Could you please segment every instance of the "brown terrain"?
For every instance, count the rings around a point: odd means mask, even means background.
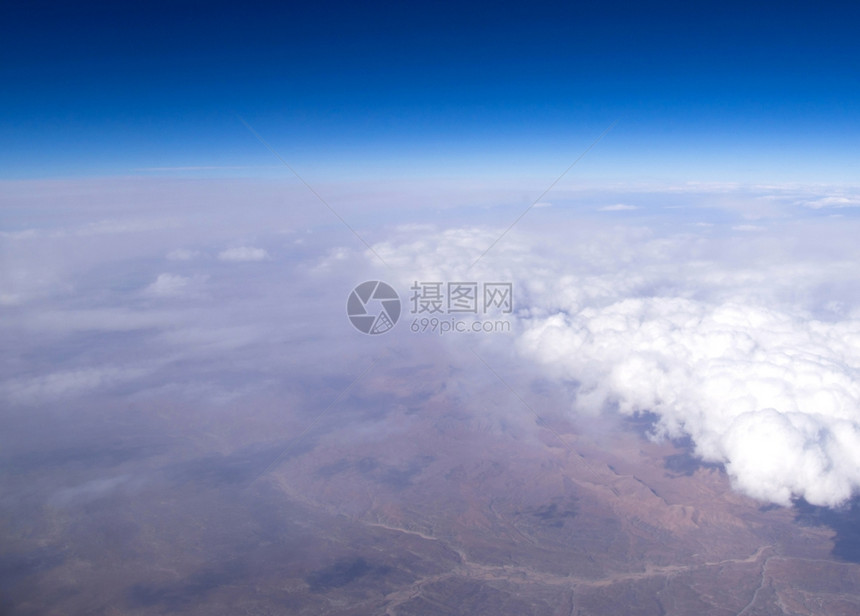
[[[116,409],[105,402],[76,407],[76,420],[49,444],[36,440],[41,425],[68,421],[68,408],[15,419],[20,433],[4,438],[0,530],[0,614],[202,614],[559,615],[847,615],[860,613],[860,578],[853,510],[828,511],[801,504],[792,508],[765,506],[733,491],[722,468],[697,462],[684,444],[649,441],[635,422],[564,419],[560,391],[528,386],[525,376],[513,378],[512,389],[525,392],[522,402],[492,376],[466,380],[454,367],[406,362],[400,369],[373,373],[320,415],[347,383],[296,379],[280,399],[292,401],[287,409],[279,401],[246,398],[212,408],[149,398]]]

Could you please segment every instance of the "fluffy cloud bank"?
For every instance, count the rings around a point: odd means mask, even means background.
[[[625,415],[648,410],[660,416],[656,431],[672,437],[691,436],[702,459],[723,463],[738,488],[757,499],[788,505],[793,496],[801,496],[813,504],[833,505],[846,501],[860,484],[860,339],[860,322],[826,323],[811,321],[759,307],[736,304],[713,305],[684,299],[662,297],[624,300],[599,308],[585,308],[573,314],[559,314],[528,322],[519,344],[524,353],[549,367],[556,375],[579,383],[576,407],[585,412],[614,408]]]
[[[515,350],[549,375],[573,385],[572,413],[618,412],[626,416],[648,411],[658,418],[652,430],[658,437],[691,437],[697,455],[706,461],[722,463],[737,489],[762,501],[787,505],[799,496],[816,505],[840,505],[860,489],[860,322],[851,271],[857,272],[857,255],[843,247],[838,224],[819,228],[816,243],[797,244],[798,237],[762,226],[759,234],[736,234],[728,223],[717,238],[710,226],[692,234],[688,228],[663,230],[612,226],[594,227],[562,236],[514,234],[473,272],[457,266],[456,254],[479,253],[494,236],[485,229],[450,229],[376,246],[388,261],[417,279],[513,279],[519,330]]]

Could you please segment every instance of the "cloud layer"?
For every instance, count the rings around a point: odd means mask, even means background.
[[[816,504],[838,505],[860,487],[860,300],[857,208],[850,208],[860,191],[689,186],[676,189],[554,191],[552,207],[536,207],[496,244],[501,234],[531,201],[487,207],[499,194],[461,195],[469,207],[445,209],[445,228],[431,223],[441,217],[436,208],[422,215],[390,206],[384,229],[359,229],[390,268],[380,269],[378,258],[318,210],[320,222],[284,225],[282,201],[263,191],[254,195],[271,207],[237,208],[249,196],[244,186],[203,186],[186,200],[199,205],[179,213],[158,207],[158,195],[191,189],[173,184],[159,189],[124,188],[134,208],[95,201],[87,207],[69,207],[64,186],[43,205],[57,216],[43,217],[40,207],[3,229],[0,277],[0,335],[4,337],[0,399],[8,406],[59,404],[73,400],[162,395],[196,402],[227,399],[239,392],[277,392],[282,375],[299,367],[335,376],[356,362],[344,347],[368,342],[354,338],[344,310],[345,295],[359,281],[381,278],[406,292],[414,281],[512,281],[514,285],[514,335],[469,337],[469,344],[488,344],[486,357],[512,358],[566,384],[575,414],[650,412],[656,414],[655,435],[690,437],[700,457],[723,464],[739,490],[764,501],[786,504],[799,495]],[[383,342],[414,335],[401,323]],[[422,204],[423,189],[400,200]],[[56,220],[57,226],[40,227],[42,218]],[[346,209],[343,215],[360,220],[359,211]],[[389,193],[365,202],[393,201]]]
[[[223,261],[234,262],[246,262],[261,261],[268,258],[268,254],[264,249],[260,248],[245,246],[226,249],[218,254],[218,258]]]
[[[517,299],[518,352],[553,377],[573,386],[572,412],[583,415],[607,412],[628,415],[647,412],[659,417],[652,430],[657,437],[690,437],[700,458],[723,464],[737,489],[759,500],[786,505],[799,496],[816,505],[840,505],[860,489],[860,321],[853,281],[859,255],[844,242],[855,223],[832,220],[820,226],[807,224],[808,242],[793,226],[761,224],[759,233],[738,232],[733,224],[661,228],[659,220],[640,226],[582,222],[578,229],[551,230],[535,234],[513,233],[471,272],[455,254],[479,254],[495,237],[485,229],[446,229],[417,240],[407,237],[375,247],[387,260],[413,276],[446,279],[514,279]]]
[[[579,384],[576,406],[583,413],[615,408],[625,415],[648,411],[660,416],[656,432],[673,437],[692,436],[697,454],[707,461],[723,463],[739,489],[758,499],[787,505],[793,496],[801,496],[813,504],[832,505],[846,501],[860,484],[860,423],[858,417],[860,354],[860,322],[821,323],[754,306],[735,304],[712,305],[684,299],[657,297],[622,300],[600,308],[585,308],[573,314],[560,314],[528,321],[519,345],[525,354],[552,368],[556,374]]]

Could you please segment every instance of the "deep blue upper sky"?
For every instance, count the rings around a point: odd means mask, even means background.
[[[860,130],[860,39],[855,35],[860,9],[815,2],[800,8],[783,3],[750,7],[740,3],[469,3],[295,3],[246,5],[222,2],[95,3],[24,1],[5,4],[0,15],[0,170],[3,178],[128,174],[142,168],[215,166],[252,167],[223,173],[271,174],[277,162],[237,120],[240,114],[297,167],[330,179],[389,169],[407,173],[528,173],[555,176],[614,120],[622,121],[588,158],[585,173],[619,179],[782,181],[857,182]]]

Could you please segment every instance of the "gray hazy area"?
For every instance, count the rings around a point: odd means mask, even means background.
[[[860,545],[857,492],[860,481],[860,306],[857,194],[848,189],[740,187],[558,188],[475,265],[470,266],[545,187],[538,180],[517,185],[314,185],[372,248],[362,243],[297,182],[133,179],[5,183],[0,208],[0,614],[852,614],[860,610]],[[515,303],[507,333],[444,335],[411,332],[410,286],[417,281],[512,282]],[[403,314],[391,332],[373,337],[356,332],[345,315],[348,293],[364,280],[387,280],[400,294]]]

